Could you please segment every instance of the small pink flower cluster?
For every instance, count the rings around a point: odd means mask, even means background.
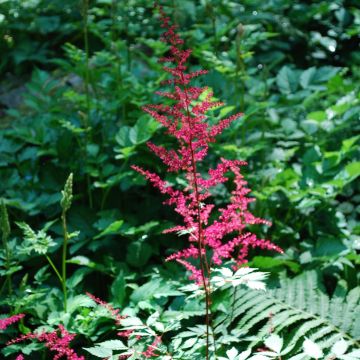
[[[57,360],[61,358],[61,357],[65,357],[69,360],[85,360],[84,356],[78,356],[73,349],[70,348],[70,343],[76,335],[69,333],[62,325],[58,325],[58,330],[51,332],[45,332],[37,334],[35,333],[30,333],[19,337],[8,342],[7,345],[9,345],[25,341],[26,340],[35,339],[41,342],[44,342],[46,347],[50,350],[57,353],[52,360]],[[23,359],[23,355],[20,355],[16,358],[19,360]],[[60,332],[60,334],[57,333]]]
[[[188,235],[189,247],[168,257],[167,260],[175,260],[185,266],[191,273],[191,278],[200,284],[207,280],[212,265],[220,265],[224,259],[233,259],[238,266],[246,262],[249,249],[257,247],[282,252],[280,248],[267,240],[259,239],[253,234],[244,231],[247,225],[260,224],[270,225],[268,221],[256,217],[249,212],[248,206],[254,199],[246,197],[250,191],[240,172],[240,167],[247,164],[243,161],[222,159],[216,168],[209,170],[205,176],[200,173],[201,162],[207,155],[210,143],[215,142],[215,137],[223,132],[231,123],[243,114],[238,113],[222,120],[213,126],[207,122],[207,111],[224,104],[211,100],[213,95],[207,87],[192,86],[190,82],[194,78],[207,73],[203,70],[188,73],[186,63],[191,53],[191,49],[181,50],[183,41],[175,31],[175,26],[170,24],[170,20],[160,7],[162,26],[165,30],[162,40],[170,45],[169,56],[160,59],[160,62],[172,64],[172,67],[164,65],[163,69],[171,75],[171,79],[164,82],[173,88],[156,94],[174,101],[171,106],[161,104],[147,105],[143,109],[167,129],[167,133],[175,137],[178,143],[177,149],[167,149],[149,142],[148,146],[162,161],[166,165],[169,172],[184,172],[187,184],[183,190],[176,189],[163,180],[156,174],[137,166],[132,168],[144,176],[163,194],[169,196],[164,204],[173,205],[176,211],[183,219],[183,225],[174,227],[164,232],[180,232]],[[216,211],[215,205],[209,201],[212,188],[229,180],[227,173],[233,173],[235,188],[231,193],[230,204]],[[200,258],[201,270],[187,260]],[[217,214],[217,220],[210,220]]]
[[[147,347],[146,351],[141,354],[145,356],[145,358],[149,358],[157,356],[155,353],[157,345],[161,343],[161,338],[160,336],[156,336],[152,344]]]
[[[127,316],[123,316],[119,314],[119,309],[114,309],[113,306],[97,297],[88,292],[85,294],[98,304],[108,310],[114,318],[115,320],[116,325],[120,326],[119,325],[121,324],[121,320],[125,318]]]
[[[4,330],[10,325],[17,322],[26,315],[22,314],[17,314],[10,317],[1,319],[0,320],[0,330]]]
[[[106,309],[114,316],[116,325],[121,325],[121,320],[127,317],[119,314],[119,310],[113,308],[110,304],[91,294],[87,292],[86,295],[96,302],[98,304]],[[161,342],[161,336],[156,336],[152,344],[148,345],[147,349],[141,354],[146,358],[150,358],[157,355],[155,355],[156,346]],[[128,338],[133,334],[134,330],[125,330],[117,333],[118,336]],[[125,359],[129,357],[129,355],[121,355],[118,359]],[[141,336],[136,334],[136,338],[140,340]]]

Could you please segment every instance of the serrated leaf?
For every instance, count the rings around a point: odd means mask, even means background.
[[[126,261],[131,265],[135,267],[141,267],[145,265],[148,261],[152,254],[152,249],[150,245],[142,241],[135,241],[137,242],[133,242],[129,245],[126,257]]]
[[[97,344],[97,346],[112,350],[122,350],[127,349],[127,345],[126,347],[123,342],[119,340],[108,340]]]
[[[334,354],[338,356],[345,354],[348,348],[349,344],[343,339],[341,339],[338,341],[332,346],[331,351]]]
[[[298,84],[298,73],[287,66],[283,66],[277,75],[276,79],[279,90],[284,94],[289,94],[293,93],[297,90]]]
[[[67,308],[68,306],[68,311],[70,314],[81,307],[89,307],[93,306],[94,303],[93,300],[88,297],[88,296],[80,294],[74,297],[69,298],[68,301]]]
[[[94,237],[94,239],[96,239],[109,235],[113,235],[118,233],[124,222],[123,220],[118,220],[113,222],[108,226],[99,234]]]
[[[264,342],[265,345],[271,350],[277,353],[278,354],[280,354],[283,346],[283,340],[279,335],[275,334],[271,334]]]
[[[226,351],[226,355],[227,355],[229,360],[233,360],[237,357],[238,353],[239,352],[235,349],[237,348],[232,347],[234,348],[229,349],[231,350]]]
[[[314,359],[320,359],[322,356],[323,358],[323,352],[319,345],[318,345],[311,340],[310,339],[306,339],[303,344],[303,347],[304,353]]]
[[[248,349],[248,350],[241,352],[238,356],[236,360],[245,360],[249,357],[251,353],[251,349]]]
[[[111,356],[112,356],[112,350],[110,349],[105,348],[97,346],[93,347],[87,348],[82,348],[87,351],[91,354],[97,357],[102,358],[107,358]]]
[[[121,306],[124,300],[126,293],[126,284],[123,270],[121,270],[114,281],[111,286],[111,293],[116,303],[120,306]]]

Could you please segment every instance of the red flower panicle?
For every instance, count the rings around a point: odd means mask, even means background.
[[[26,315],[22,314],[18,314],[7,318],[0,319],[0,330],[4,330],[10,325],[17,322]]]
[[[113,317],[114,317],[116,325],[120,325],[122,319],[123,319],[126,317],[119,314],[119,309],[114,309],[113,306],[88,292],[85,294],[98,304],[108,310]]]
[[[145,351],[141,354],[146,358],[156,357],[157,356],[155,352],[157,348],[157,347],[161,342],[161,338],[160,336],[156,336],[154,340],[151,345],[149,345]]]
[[[70,343],[76,335],[69,333],[62,325],[58,325],[58,330],[52,331],[54,332],[31,333],[21,336],[8,342],[7,345],[9,345],[25,341],[26,340],[35,339],[40,342],[44,342],[46,347],[51,351],[56,352],[55,357],[54,355],[53,360],[57,360],[65,356],[69,360],[85,360],[84,356],[78,356],[73,349],[70,348]],[[22,354],[17,357],[21,359]]]
[[[215,137],[243,114],[239,113],[222,120],[213,126],[207,122],[207,111],[223,104],[212,100],[213,95],[207,87],[199,87],[191,84],[193,78],[206,74],[205,70],[188,72],[186,63],[191,53],[190,49],[182,49],[183,41],[175,31],[176,27],[170,24],[170,20],[159,6],[162,25],[165,31],[161,39],[170,46],[169,55],[159,60],[166,64],[163,68],[172,77],[164,82],[172,88],[157,94],[173,101],[172,105],[155,104],[143,106],[143,110],[149,114],[167,129],[167,133],[175,137],[178,144],[177,149],[169,149],[149,142],[148,146],[162,161],[170,172],[183,172],[188,184],[183,190],[175,189],[156,174],[137,166],[132,168],[144,176],[168,198],[164,203],[175,206],[175,211],[183,218],[183,225],[166,230],[166,232],[179,232],[188,236],[189,247],[168,257],[167,260],[175,260],[184,265],[191,273],[191,278],[200,284],[208,280],[210,265],[220,265],[224,259],[232,259],[239,265],[245,263],[249,248],[261,247],[259,248],[283,252],[280,248],[266,240],[257,238],[254,234],[245,231],[246,225],[261,224],[270,224],[267,221],[256,217],[249,212],[248,205],[254,200],[246,196],[250,191],[240,172],[240,167],[247,164],[243,161],[222,159],[215,169],[211,169],[205,174],[200,173],[201,163],[208,153],[209,144],[215,141]],[[231,194],[230,202],[226,207],[217,209],[218,218],[214,221],[215,206],[210,200],[212,188],[229,180],[227,173],[233,173],[235,188]],[[201,271],[188,260],[198,258],[203,265]]]

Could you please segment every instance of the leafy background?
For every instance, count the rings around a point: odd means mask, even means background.
[[[31,320],[20,323],[20,331],[62,323],[82,335],[75,346],[79,349],[106,337],[112,326],[100,316],[93,321],[86,320],[89,309],[82,294],[89,291],[135,315],[145,318],[155,311],[161,313],[165,321],[176,313],[185,319],[185,327],[195,323],[187,318],[201,314],[201,305],[195,299],[188,305],[178,287],[188,283],[182,269],[174,264],[164,264],[164,256],[181,247],[182,239],[162,234],[162,230],[178,220],[162,203],[162,198],[129,167],[136,164],[152,168],[167,176],[165,171],[145,146],[148,139],[162,145],[170,141],[157,124],[141,111],[141,105],[159,101],[155,93],[164,77],[157,59],[167,48],[159,40],[161,29],[149,1],[141,0],[116,1],[106,0],[86,1],[0,0],[0,7],[0,179],[0,194],[7,206],[12,228],[10,239],[11,265],[7,265],[5,250],[1,254],[2,285],[10,272],[15,291],[10,294],[2,287],[0,304],[3,313],[21,311],[31,315]],[[342,297],[359,286],[360,240],[359,150],[360,78],[359,61],[360,9],[356,0],[318,1],[278,0],[266,1],[174,1],[164,8],[179,26],[187,46],[193,48],[192,69],[209,69],[205,82],[227,105],[212,116],[216,119],[236,111],[245,113],[212,147],[212,153],[203,168],[213,165],[220,156],[248,161],[245,176],[257,200],[252,209],[256,215],[273,221],[272,228],[256,230],[285,249],[284,255],[254,252],[249,265],[271,273],[267,286],[274,289],[282,285],[279,279],[306,278],[315,272],[319,288],[325,297]],[[81,232],[70,240],[69,261],[70,316],[61,310],[61,290],[43,254],[49,255],[57,265],[60,261],[62,239],[60,193],[70,172],[74,173],[74,200],[68,215],[69,230]],[[52,241],[37,236],[34,241],[26,241],[15,222],[27,222],[37,232],[44,228]],[[225,203],[229,189],[220,187],[215,195],[217,204]],[[359,340],[359,331],[348,329],[353,340]],[[2,343],[9,339],[9,334],[1,334]],[[246,349],[248,342],[245,338],[239,349]],[[182,179],[168,179],[179,183]]]

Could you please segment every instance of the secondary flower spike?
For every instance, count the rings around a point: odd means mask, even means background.
[[[84,356],[78,356],[73,349],[70,348],[70,342],[74,339],[76,335],[68,332],[62,325],[59,325],[57,330],[51,332],[33,333],[29,333],[21,336],[8,342],[7,345],[19,343],[24,341],[29,340],[35,339],[46,344],[44,345],[51,351],[55,353],[53,360],[57,360],[61,358],[65,358],[68,360],[85,360]]]
[[[0,319],[0,330],[4,330],[10,325],[17,322],[25,316],[24,314],[18,314],[7,318],[4,318]]]
[[[247,165],[244,161],[221,159],[216,168],[201,173],[202,162],[208,153],[210,143],[216,142],[216,136],[242,115],[241,113],[235,114],[212,125],[208,121],[207,112],[224,104],[213,100],[213,94],[208,88],[193,85],[193,79],[208,73],[204,70],[189,72],[187,63],[192,50],[182,48],[184,42],[176,31],[176,26],[171,24],[163,9],[159,6],[161,25],[165,30],[161,40],[169,45],[169,54],[158,61],[164,63],[163,69],[170,74],[170,79],[163,82],[168,88],[164,91],[157,91],[158,95],[172,101],[172,105],[152,104],[144,106],[143,110],[165,127],[168,134],[175,137],[177,141],[177,147],[170,149],[149,142],[147,147],[163,161],[169,172],[179,172],[185,175],[186,185],[183,189],[173,188],[157,174],[134,165],[133,169],[145,177],[168,198],[164,203],[174,206],[176,212],[183,218],[183,224],[164,231],[167,232],[180,232],[188,237],[188,247],[168,257],[167,260],[175,260],[185,266],[191,273],[191,279],[206,286],[210,272],[210,266],[220,265],[224,259],[232,259],[239,265],[246,262],[249,249],[254,247],[282,252],[280,248],[267,240],[261,239],[246,230],[247,225],[270,223],[249,213],[248,204],[255,200],[246,196],[250,191],[240,171],[241,166]],[[227,182],[229,172],[234,179],[235,188],[231,194],[230,202],[225,208],[216,208],[211,201],[211,189],[220,184]],[[196,262],[190,260],[200,260],[200,269],[196,266]]]

